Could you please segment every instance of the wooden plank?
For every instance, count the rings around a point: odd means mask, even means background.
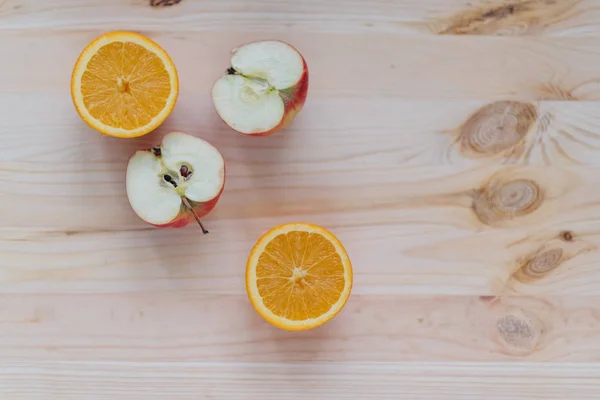
[[[180,74],[182,96],[194,96],[195,101],[206,99],[214,82],[229,65],[230,50],[245,42],[274,36],[297,46],[306,58],[310,72],[309,100],[322,97],[338,99],[345,98],[460,99],[493,100],[509,98],[515,100],[599,100],[600,94],[596,64],[600,64],[600,46],[597,38],[544,38],[428,36],[411,37],[389,34],[321,34],[307,33],[300,35],[289,32],[251,32],[236,30],[224,35],[215,35],[209,32],[144,32],[166,49],[172,57]],[[10,57],[1,58],[0,67],[5,72],[0,83],[0,92],[33,93],[43,96],[50,92],[66,101],[72,68],[81,50],[102,31],[48,32],[42,40],[35,31],[0,31],[0,40]],[[45,64],[43,74],[39,70],[40,60],[54,60]],[[198,121],[206,115],[195,114]]]
[[[537,297],[517,296],[499,298],[456,296],[407,296],[353,295],[345,309],[331,322],[318,329],[296,334],[278,330],[261,319],[253,310],[243,292],[243,282],[239,286],[240,295],[212,296],[186,291],[185,281],[171,280],[171,291],[152,291],[135,294],[62,295],[8,294],[0,296],[0,359],[5,360],[16,359],[72,361],[97,360],[143,361],[294,362],[358,362],[511,361],[600,362],[600,349],[595,345],[600,339],[600,304],[598,297],[556,296]]]
[[[234,132],[219,119],[209,97],[185,92],[170,118],[155,132],[134,141],[122,141],[103,137],[83,123],[77,115],[68,94],[5,93],[0,95],[0,153],[2,161],[24,165],[45,163],[81,171],[91,168],[98,172],[110,169],[116,174],[134,151],[160,142],[162,135],[171,130],[181,130],[198,135],[212,142],[224,153],[229,166],[245,166],[232,170],[235,175],[251,176],[249,165],[256,172],[280,170],[306,172],[318,172],[373,168],[379,166],[404,167],[450,166],[463,169],[489,165],[553,165],[557,166],[600,165],[597,151],[600,144],[600,103],[583,101],[540,101],[424,100],[385,98],[345,98],[335,99],[318,96],[310,100],[294,122],[283,134],[271,137],[267,141],[244,137]],[[43,123],[29,123],[27,117],[28,113],[35,113]]]
[[[251,200],[246,191],[229,188],[235,195],[225,197],[215,213],[205,220],[212,233],[203,237],[195,225],[181,230],[151,228],[134,215],[124,195],[86,196],[2,195],[0,199],[15,204],[2,212],[2,220],[16,227],[0,229],[0,293],[104,293],[170,290],[173,281],[199,293],[236,294],[243,290],[243,271],[249,252],[257,237],[274,225],[292,220],[305,220],[321,224],[334,231],[345,244],[355,267],[356,285],[354,291],[361,294],[502,295],[514,293],[596,295],[600,284],[600,273],[597,268],[599,253],[598,213],[597,179],[541,204],[533,213],[510,220],[493,220],[494,226],[483,224],[473,208],[473,204],[486,204],[465,195],[444,194],[442,179],[419,184],[395,182],[372,186],[373,190],[388,194],[389,201],[378,206],[366,195],[346,201],[349,189],[342,187],[316,190],[311,186],[281,189],[299,201],[281,206],[279,192],[259,188],[256,200]],[[48,205],[48,211],[25,220],[29,209],[41,207]],[[598,174],[594,169],[585,178],[594,179]],[[526,196],[531,187],[523,186],[521,196]],[[325,212],[318,208],[327,203],[332,208]],[[114,204],[113,209],[106,210],[107,200]],[[449,179],[446,183],[450,187],[459,180]]]
[[[599,36],[597,22],[600,12],[599,2],[595,0],[529,0],[507,1],[427,0],[418,2],[375,0],[370,1],[342,0],[289,2],[274,0],[264,0],[259,2],[207,0],[200,1],[184,0],[171,7],[152,7],[150,3],[162,3],[158,0],[139,0],[124,2],[120,0],[87,0],[83,3],[76,0],[53,1],[52,7],[35,0],[5,0],[0,7],[0,29],[45,29],[60,30],[93,29],[111,30],[118,29],[149,30],[229,32],[236,29],[248,31],[271,31],[278,30],[296,33],[316,32],[325,33],[368,33],[372,31],[410,35],[454,34],[497,35],[590,36]]]
[[[574,399],[595,400],[600,389],[600,365],[573,363],[463,363],[355,363],[333,364],[223,363],[201,362],[180,363],[176,362],[64,362],[17,361],[0,363],[0,375],[7,378],[0,382],[0,394],[3,398],[25,400],[47,398],[58,398],[65,400],[123,398],[134,400],[162,400],[166,398],[185,400],[211,399],[290,400],[315,398],[337,400],[343,392],[345,399],[418,400],[477,400],[483,397],[494,400]]]

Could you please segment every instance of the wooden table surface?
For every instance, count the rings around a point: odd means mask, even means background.
[[[148,0],[1,0],[0,5],[0,315],[0,399],[74,400],[321,399],[599,399],[600,393],[600,1],[596,0],[470,0],[183,0],[176,5],[151,7]],[[312,331],[291,334],[269,326],[251,308],[244,287],[245,262],[253,243],[269,227],[299,219],[328,227],[345,243],[355,269],[354,289],[345,310],[329,324]],[[76,114],[69,95],[70,72],[82,48],[97,35],[115,29],[137,30],[151,37],[167,50],[179,69],[181,92],[173,114],[158,131],[133,141],[107,138],[87,127]],[[218,207],[205,221],[212,233],[202,237],[197,227],[157,230],[142,222],[130,208],[124,189],[125,164],[134,150],[152,145],[174,128],[211,140],[228,162],[228,181]],[[310,86],[306,107],[288,130],[267,138],[246,138],[230,130],[216,115],[209,95],[212,84],[228,66],[230,50],[243,42],[267,38],[284,39],[299,48],[309,64]]]

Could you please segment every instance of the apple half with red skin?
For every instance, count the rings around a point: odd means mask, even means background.
[[[217,112],[223,121],[233,129],[243,134],[254,136],[264,136],[272,134],[286,127],[295,117],[302,108],[307,96],[309,77],[306,61],[297,49],[282,41],[267,40],[253,42],[243,45],[232,51],[231,65],[226,74],[216,81],[212,89],[212,99]]]
[[[170,132],[163,137],[162,144],[151,149],[138,151],[129,159],[126,175],[126,192],[131,206],[138,216],[149,224],[159,227],[183,227],[196,220],[204,233],[208,233],[199,220],[214,208],[223,192],[225,180],[225,162],[220,152],[206,140],[181,132]]]

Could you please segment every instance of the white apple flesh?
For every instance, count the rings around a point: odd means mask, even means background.
[[[224,188],[225,178],[225,162],[219,151],[207,141],[182,132],[170,132],[164,136],[161,145],[148,150],[137,151],[129,160],[126,175],[126,192],[131,206],[138,216],[149,224],[160,227],[183,227],[196,220],[204,233],[208,232],[199,220],[211,211],[217,203]]]
[[[274,133],[287,126],[294,119],[305,103],[308,89],[308,68],[304,58],[297,49],[282,41],[270,40],[247,43],[234,50],[231,59],[231,67],[227,70],[227,74],[217,80],[212,89],[212,99],[217,112],[223,121],[233,129],[244,134],[254,136],[265,136]]]

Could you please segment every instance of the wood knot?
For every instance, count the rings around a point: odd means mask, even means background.
[[[573,239],[573,233],[570,231],[561,231],[559,235],[560,239],[566,242],[571,242]]]
[[[574,233],[570,231],[563,231],[544,243],[533,252],[526,255],[516,260],[517,268],[512,271],[511,277],[522,283],[531,283],[545,277],[558,268],[564,263],[581,254],[589,251],[596,250],[596,245],[586,240],[576,239]]]
[[[511,354],[522,355],[531,354],[539,345],[544,334],[544,328],[540,320],[534,315],[518,307],[510,307],[504,311],[503,315],[496,320],[494,337],[495,336],[501,346]]]
[[[576,15],[573,9],[581,0],[522,0],[493,0],[475,8],[470,8],[439,22],[435,24],[430,24],[430,29],[439,34],[450,35],[524,35],[539,31],[549,26]]]
[[[462,153],[471,156],[490,156],[510,150],[523,141],[529,131],[536,121],[538,116],[537,110],[532,104],[515,101],[499,101],[484,106],[471,115],[463,124],[460,129],[458,139]]]
[[[533,324],[529,319],[523,319],[513,315],[507,315],[502,317],[498,320],[496,325],[499,333],[506,342],[513,343],[523,340],[530,340],[534,338],[535,334]]]
[[[540,190],[536,183],[530,180],[522,179],[506,183],[499,187],[496,193],[491,196],[491,202],[493,206],[497,211],[508,214],[512,216],[516,216],[528,213],[534,210],[538,206],[540,198]]]
[[[167,7],[175,5],[180,3],[183,0],[150,0],[150,3],[149,3],[151,7]]]
[[[563,250],[560,248],[551,249],[545,250],[536,254],[524,263],[514,276],[518,279],[523,282],[525,281],[538,279],[542,277],[559,266],[563,260]]]
[[[534,320],[525,314],[521,312],[517,314],[511,314],[505,315],[498,319],[496,323],[497,332],[504,345],[514,350],[521,351],[530,352],[535,349],[538,343],[540,334],[539,330]]]
[[[526,179],[518,179],[509,181],[496,181],[492,180],[487,186],[480,189],[474,199],[472,207],[479,220],[488,225],[493,225],[497,222],[502,221],[509,220],[529,214],[535,211],[542,203],[544,198],[542,190],[534,180]]]
[[[515,12],[515,5],[511,4],[507,5],[492,9],[483,13],[482,16],[484,18],[493,18],[500,19],[512,14]]]

